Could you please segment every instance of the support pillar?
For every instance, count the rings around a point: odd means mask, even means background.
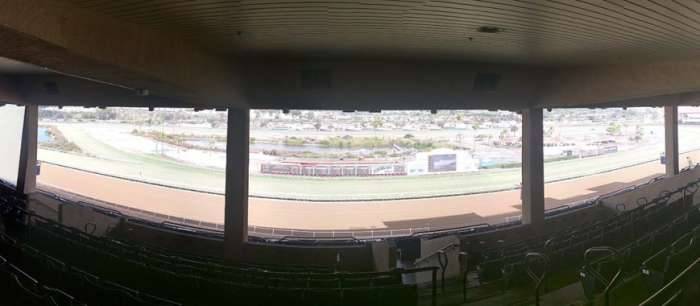
[[[665,161],[666,171],[665,169],[666,176],[672,176],[679,173],[679,157],[678,134],[678,110],[677,106],[664,106],[664,120],[665,142]]]
[[[26,105],[24,115],[22,135],[22,141],[20,153],[17,186],[17,191],[26,194],[30,194],[36,190],[37,152],[38,113],[38,105]]]
[[[225,203],[224,249],[226,258],[232,261],[239,261],[242,257],[244,247],[248,237],[248,202],[249,158],[249,109],[237,109],[229,108],[228,113],[227,144],[226,162]]]
[[[539,229],[544,222],[544,168],[543,145],[543,112],[541,108],[528,108],[522,112],[522,187],[521,191],[522,205],[522,220],[523,224],[530,224]]]

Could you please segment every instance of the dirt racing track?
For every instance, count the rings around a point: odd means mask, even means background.
[[[316,230],[339,230],[433,228],[461,226],[470,224],[503,222],[506,217],[519,215],[520,209],[520,190],[505,191],[459,196],[416,199],[356,202],[314,202],[267,199],[251,197],[249,203],[249,225],[285,229]],[[210,223],[224,224],[224,196],[152,185],[44,163],[38,179],[40,186],[68,191],[85,197],[165,215],[192,219]],[[546,208],[552,208],[611,192],[630,185],[643,183],[656,176],[662,175],[665,168],[656,161],[580,178],[546,184]],[[700,153],[694,153],[694,160],[700,160]]]

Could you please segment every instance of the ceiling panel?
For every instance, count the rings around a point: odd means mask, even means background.
[[[214,0],[65,0],[82,7],[131,22],[145,25],[186,36],[217,53],[248,55],[310,55],[455,59],[547,64],[607,62],[688,57],[700,54],[700,5],[696,1],[676,0],[612,0],[608,1],[592,0],[577,1],[563,0],[542,1],[480,0],[393,1],[387,0],[343,1],[243,0],[237,1]],[[503,30],[497,33],[480,33],[478,27],[493,26]]]

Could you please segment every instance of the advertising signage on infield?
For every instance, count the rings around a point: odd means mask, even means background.
[[[436,172],[457,171],[457,154],[441,154],[439,155],[433,155],[429,156],[429,167],[428,172]]]

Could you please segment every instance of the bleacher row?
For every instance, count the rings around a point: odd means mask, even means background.
[[[511,299],[518,301],[538,299],[540,295],[580,281],[589,301],[600,299],[604,305],[606,296],[616,291],[624,293],[624,298],[608,301],[608,305],[636,305],[655,292],[696,258],[700,249],[694,241],[700,224],[700,213],[693,202],[693,197],[698,188],[697,181],[671,192],[664,192],[652,201],[638,201],[640,206],[603,220],[597,220],[573,227],[508,243],[504,241],[480,241],[476,243],[463,245],[463,302],[486,300],[496,295],[517,292]],[[656,286],[648,286],[643,290],[634,286],[638,279],[652,279]]]
[[[403,285],[402,274],[424,272],[436,274],[436,267],[409,270],[397,269],[387,272],[352,273],[335,271],[331,268],[315,267],[295,267],[230,264],[211,258],[175,256],[159,250],[94,236],[60,224],[22,209],[18,199],[1,203],[6,226],[0,237],[0,254],[6,262],[20,272],[4,274],[13,280],[17,273],[25,276],[24,280],[15,283],[24,290],[16,290],[22,297],[17,297],[18,305],[143,305],[221,305],[223,301],[245,305],[416,305],[418,298],[417,285]]]

